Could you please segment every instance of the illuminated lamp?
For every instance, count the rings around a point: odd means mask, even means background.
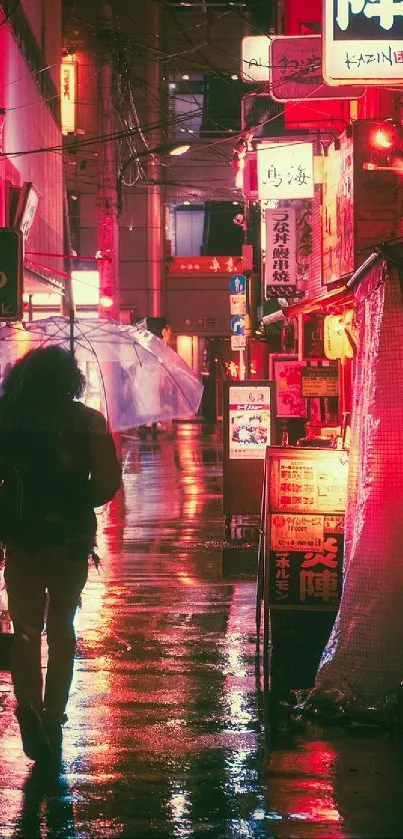
[[[110,308],[113,306],[114,302],[112,297],[106,294],[104,294],[99,297],[99,305],[103,307],[104,308]]]
[[[340,359],[343,364],[345,358],[352,358],[354,355],[354,348],[352,342],[347,335],[346,328],[351,327],[352,319],[352,313],[346,313],[346,315],[336,314],[324,316],[324,353],[326,358],[333,360]]]
[[[392,119],[387,119],[382,123],[371,128],[368,137],[369,155],[369,159],[363,162],[363,169],[367,171],[388,170],[403,173],[403,127],[401,123]]]
[[[386,119],[382,124],[372,129],[369,137],[369,141],[372,148],[379,151],[388,151],[392,149],[399,150],[402,146],[403,134],[402,125],[398,122],[392,119]]]
[[[179,156],[187,152],[190,148],[190,144],[182,143],[184,144],[178,144],[174,146],[167,152],[171,156]]]

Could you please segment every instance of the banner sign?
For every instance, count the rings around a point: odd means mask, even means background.
[[[313,144],[309,142],[284,141],[257,146],[258,200],[300,199],[312,198],[314,194],[313,159]]]
[[[296,292],[296,222],[295,209],[290,207],[282,207],[274,209],[266,209],[265,214],[266,246],[265,271],[265,300],[274,297],[285,297],[294,296]]]
[[[272,39],[271,48],[270,77],[270,92],[273,99],[279,102],[297,101],[304,100],[307,96],[310,100],[344,99],[356,99],[364,94],[364,88],[342,86],[338,87],[327,85],[324,81],[322,73],[322,39],[321,35],[303,36],[277,36]]]
[[[326,0],[323,4],[324,14],[323,28],[324,36],[323,74],[326,82],[331,85],[336,84],[392,85],[403,84],[402,68],[403,58],[403,3],[392,0]]]
[[[243,270],[243,256],[178,256],[170,259],[167,265],[167,270],[169,274],[182,275],[190,274],[201,275],[234,274]]]
[[[76,89],[76,63],[71,56],[62,61],[61,66],[61,112],[62,134],[74,133],[75,128]]]

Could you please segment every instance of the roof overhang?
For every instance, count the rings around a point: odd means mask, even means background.
[[[327,287],[326,291],[316,296],[301,301],[287,308],[284,313],[287,318],[296,316],[302,314],[309,314],[319,312],[328,313],[334,311],[339,311],[346,308],[351,308],[354,302],[354,293],[352,289],[347,288],[346,283],[341,283],[335,284],[331,287]]]

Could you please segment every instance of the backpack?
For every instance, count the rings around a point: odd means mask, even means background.
[[[91,544],[95,539],[96,519],[89,495],[84,441],[88,444],[84,437],[61,431],[55,434],[26,432],[20,437],[15,432],[9,446],[3,446],[3,454],[0,458],[0,541],[4,544],[12,542],[31,547],[47,544],[62,544],[81,535]]]

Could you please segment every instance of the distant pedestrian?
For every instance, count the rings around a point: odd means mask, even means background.
[[[74,629],[74,618],[88,573],[88,559],[96,540],[96,516],[93,509],[113,499],[121,483],[121,470],[112,437],[103,414],[77,401],[83,392],[85,381],[73,355],[57,346],[47,346],[28,353],[13,366],[5,379],[0,404],[0,537],[6,556],[5,578],[14,633],[12,648],[11,672],[17,705],[16,712],[25,753],[33,760],[59,758],[61,754],[62,730],[73,672],[76,641]],[[46,619],[48,658],[45,686],[43,691],[41,661],[41,637]]]

